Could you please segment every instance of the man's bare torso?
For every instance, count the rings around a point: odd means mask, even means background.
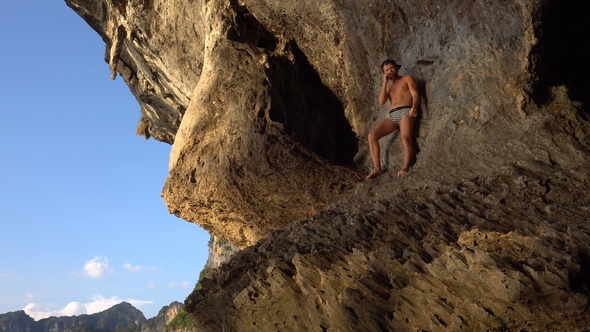
[[[413,106],[413,101],[409,86],[407,80],[408,75],[403,76],[399,77],[394,81],[392,80],[388,82],[388,96],[390,101],[390,105],[389,109],[404,106]]]

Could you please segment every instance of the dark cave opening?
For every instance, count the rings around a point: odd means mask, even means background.
[[[233,7],[236,12],[236,28],[229,31],[229,39],[249,44],[269,51],[269,67],[266,71],[270,85],[270,92],[272,103],[270,113],[271,120],[282,123],[287,134],[309,151],[313,152],[330,161],[338,164],[353,166],[353,160],[358,150],[358,140],[350,124],[344,114],[344,106],[340,100],[328,87],[323,84],[319,75],[294,41],[289,42],[282,52],[292,55],[292,60],[282,54],[274,53],[278,44],[278,39],[259,22],[245,7],[234,2]]]
[[[352,165],[354,157],[358,149],[358,140],[350,124],[344,114],[344,106],[340,100],[328,87],[323,84],[319,75],[308,61],[306,56],[298,47],[293,41],[288,44],[289,51],[294,55],[294,62],[283,56],[274,56],[269,59],[270,67],[266,70],[270,82],[271,104],[270,119],[282,123],[287,134],[308,149],[332,162],[344,165]]]
[[[590,114],[590,71],[590,11],[585,10],[582,2],[549,0],[541,17],[541,22],[537,30],[538,42],[533,52],[536,56],[535,69],[539,79],[534,87],[533,99],[538,104],[545,104],[549,102],[550,95],[548,89],[553,86],[565,85],[568,89],[570,100],[581,102],[586,114]]]

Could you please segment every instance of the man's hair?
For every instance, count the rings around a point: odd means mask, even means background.
[[[391,59],[388,59],[384,61],[381,65],[381,69],[383,70],[383,67],[386,65],[390,64],[394,65],[397,69],[401,68],[401,65],[398,65],[395,61]]]

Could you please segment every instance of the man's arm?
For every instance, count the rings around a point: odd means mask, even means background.
[[[378,101],[380,105],[384,105],[387,101],[389,99],[388,84],[389,79],[385,73],[383,75],[383,80],[382,87],[379,94]]]
[[[418,111],[420,100],[420,96],[418,90],[418,88],[416,82],[412,76],[411,75],[407,75],[407,82],[410,93],[412,97],[412,107],[409,112],[409,116],[415,117],[418,115]]]

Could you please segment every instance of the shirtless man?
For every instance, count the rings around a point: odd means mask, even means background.
[[[394,60],[387,60],[382,63],[383,81],[380,93],[378,98],[379,104],[384,105],[389,98],[390,104],[390,111],[387,117],[381,120],[368,135],[369,148],[374,166],[373,170],[365,179],[372,179],[382,174],[380,162],[380,152],[379,139],[399,129],[401,137],[404,154],[404,164],[402,169],[398,173],[398,177],[408,173],[411,163],[414,157],[412,141],[412,131],[415,117],[418,115],[418,110],[420,98],[416,82],[411,75],[399,76],[398,71],[401,66],[396,64]]]

